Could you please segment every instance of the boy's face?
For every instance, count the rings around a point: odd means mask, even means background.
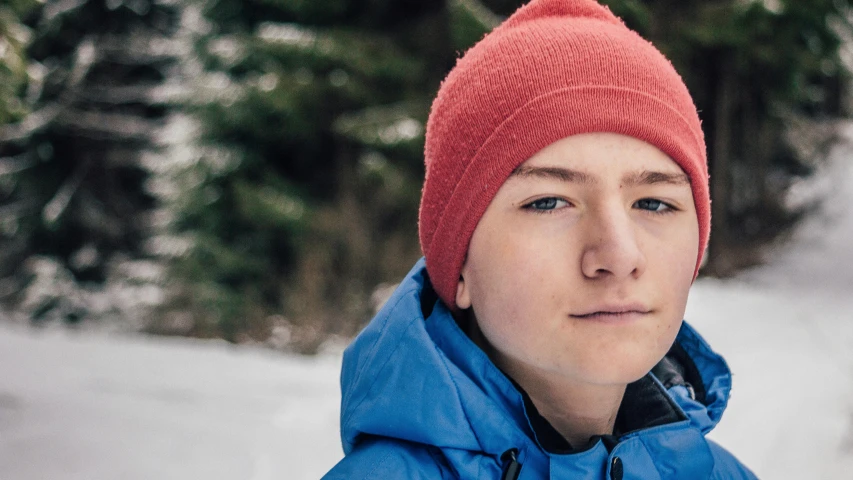
[[[523,163],[501,187],[475,229],[461,276],[456,298],[459,308],[470,308],[497,364],[510,373],[566,377],[570,381],[603,385],[626,384],[641,378],[665,355],[674,340],[682,320],[698,254],[698,224],[689,179],[674,161],[655,147],[634,138],[610,133],[592,133],[572,136],[553,143]]]

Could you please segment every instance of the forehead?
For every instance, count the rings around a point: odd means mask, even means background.
[[[639,139],[615,133],[588,133],[567,137],[550,144],[523,163],[513,172],[513,176],[528,177],[530,172],[544,168],[567,168],[582,174],[568,180],[589,183],[602,180],[623,178],[626,173],[646,171],[655,172],[669,176],[674,180],[679,178],[689,183],[688,178],[676,162],[656,147]]]

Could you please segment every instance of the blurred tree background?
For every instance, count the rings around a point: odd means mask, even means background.
[[[74,323],[86,319],[105,319],[133,324],[146,308],[163,302],[163,295],[151,282],[161,273],[145,247],[150,238],[150,215],[157,201],[144,187],[149,175],[140,160],[158,148],[156,134],[170,107],[163,90],[179,57],[163,47],[166,40],[177,34],[181,6],[175,2],[150,3],[146,0],[52,1],[15,0],[0,7],[3,35],[0,39],[0,72],[4,74],[0,116],[0,193],[2,200],[0,219],[0,297],[12,311],[22,313],[34,322],[58,320]]]
[[[514,0],[6,0],[0,12],[0,296],[8,314],[29,321],[94,322],[164,334],[221,337],[234,342],[264,342],[274,347],[313,352],[330,336],[351,336],[367,321],[387,282],[398,281],[420,254],[417,239],[417,209],[423,172],[423,130],[432,97],[457,57],[524,2]],[[701,111],[711,162],[714,227],[705,274],[724,276],[761,261],[761,255],[817,205],[792,194],[791,185],[815,172],[834,140],[837,122],[849,114],[848,88],[853,57],[853,11],[850,0],[608,0],[603,2],[664,51],[682,73]]]

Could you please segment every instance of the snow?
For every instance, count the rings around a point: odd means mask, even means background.
[[[279,354],[261,349],[233,347],[222,342],[120,335],[52,329],[32,330],[0,323],[0,478],[17,480],[184,479],[317,479],[342,456],[338,435],[340,350],[310,358]],[[701,279],[693,288],[686,317],[728,361],[734,373],[733,398],[720,426],[710,435],[740,458],[762,478],[783,479],[849,478],[853,467],[853,283],[853,163],[851,153],[836,156],[836,160],[820,177],[833,188],[826,212],[807,221],[790,246],[774,255],[771,263],[727,281]]]
[[[0,326],[0,478],[13,480],[216,479],[256,480],[318,478],[342,456],[337,430],[340,392],[337,381],[340,365],[339,355],[305,358],[256,349],[243,349],[220,342],[108,335],[58,330],[36,331]]]

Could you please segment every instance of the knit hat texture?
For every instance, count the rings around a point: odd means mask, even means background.
[[[426,131],[425,156],[426,173],[419,214],[419,237],[430,279],[440,298],[455,311],[455,295],[460,274],[474,230],[498,189],[517,167],[546,146],[570,135],[595,132],[612,132],[634,137],[657,147],[675,161],[690,178],[699,227],[699,250],[696,273],[706,248],[710,229],[710,204],[705,143],[696,109],[688,90],[671,64],[653,45],[628,28],[605,7],[591,0],[534,0],[526,4],[464,54],[443,81],[431,109]]]

